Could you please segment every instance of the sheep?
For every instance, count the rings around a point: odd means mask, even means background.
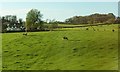
[[[88,28],[85,29],[88,30]]]
[[[27,36],[27,33],[23,33],[23,35]]]
[[[62,38],[68,40],[68,37],[63,36],[65,37]]]
[[[116,30],[113,29],[112,31],[114,32]]]

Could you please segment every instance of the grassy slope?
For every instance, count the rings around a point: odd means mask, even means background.
[[[85,30],[85,28],[64,29],[60,29],[60,31],[42,32],[33,32],[28,34],[30,35],[26,36],[23,36],[22,33],[13,33],[11,34],[9,33],[1,35],[3,36],[3,69],[8,70],[25,70],[23,69],[34,70],[54,70],[58,69],[65,70],[107,70],[114,70],[118,68],[117,66],[118,64],[118,38],[117,25],[114,25],[110,26],[105,26],[99,27],[101,26],[95,27],[95,29],[99,29],[99,31],[93,31],[90,27],[88,31]],[[63,40],[62,38],[63,36],[66,36],[70,39],[68,40]],[[115,28],[115,32],[110,31]],[[104,31],[104,28],[106,28],[106,31]]]
[[[75,26],[84,26],[81,24],[77,25],[67,24],[58,24],[58,26],[72,26],[70,27]]]
[[[2,34],[0,32],[0,72],[2,69]]]

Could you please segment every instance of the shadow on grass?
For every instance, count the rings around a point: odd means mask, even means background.
[[[80,40],[68,40],[71,41],[82,41]]]
[[[66,30],[62,29],[64,30],[60,29],[62,30],[51,30],[54,31],[68,31],[70,30]]]
[[[32,35],[25,35],[28,36],[40,36],[38,35],[34,35],[30,34]]]

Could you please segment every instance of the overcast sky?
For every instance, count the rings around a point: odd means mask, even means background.
[[[40,10],[43,15],[43,20],[48,19],[55,19],[60,21],[64,21],[67,18],[77,15],[83,15],[81,16],[89,15],[95,13],[103,13],[101,14],[114,13],[117,17],[118,13],[118,2],[113,2],[109,0],[109,2],[2,2],[0,5],[1,9],[0,14],[0,16],[9,15],[17,15],[18,18],[23,18],[25,20],[26,15],[29,10],[34,8]]]

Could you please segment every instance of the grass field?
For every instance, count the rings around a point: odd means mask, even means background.
[[[58,26],[72,26],[70,27],[77,26],[83,26],[84,24],[75,25],[73,24],[74,25],[70,24],[58,24]]]
[[[2,69],[2,34],[0,32],[0,72]]]
[[[101,26],[93,27],[97,30],[96,31],[92,31],[94,30],[90,27],[89,26],[89,30],[86,30],[86,27],[76,28],[66,28],[56,29],[55,31],[41,32],[32,32],[28,33],[28,36],[23,36],[22,34],[24,33],[3,33],[2,36],[2,41],[3,53],[2,51],[3,56],[2,60],[3,66],[3,70],[117,70],[118,68],[118,32],[117,25],[103,25],[105,26]],[[67,40],[61,39],[65,36],[67,36],[69,40]],[[114,31],[116,32],[112,32],[112,29],[116,30]]]

